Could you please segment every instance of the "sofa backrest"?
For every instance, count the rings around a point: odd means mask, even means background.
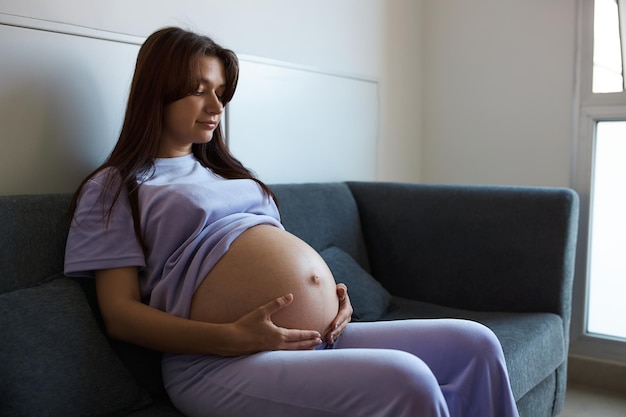
[[[34,284],[63,271],[65,245],[69,224],[68,209],[72,194],[45,194],[41,195],[22,195],[0,196],[0,292]],[[356,203],[347,185],[342,183],[321,183],[319,184],[279,184],[270,186],[278,199],[282,220],[287,230],[301,238],[318,251],[335,245],[351,255],[364,269],[369,270],[369,266]]]
[[[370,260],[371,272],[391,293],[426,302],[471,310],[552,312],[566,318],[570,316],[571,296],[578,223],[578,196],[573,190],[561,188],[506,186],[479,186],[369,183],[348,183],[358,205]]]
[[[26,286],[40,282],[48,277],[63,272],[65,243],[69,226],[68,208],[71,198],[71,194],[49,194],[47,195],[32,195],[0,196],[0,293],[13,289]]]

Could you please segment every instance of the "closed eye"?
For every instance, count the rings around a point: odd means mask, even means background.
[[[197,90],[190,94],[190,95],[195,96],[201,96],[205,95],[206,91],[204,90]],[[215,96],[222,104],[224,100],[224,98],[223,93],[220,94],[216,93]]]

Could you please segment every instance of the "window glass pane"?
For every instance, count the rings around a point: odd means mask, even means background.
[[[603,121],[597,123],[592,188],[592,199],[590,233],[589,290],[587,331],[612,337],[626,338],[626,184],[626,121]]]
[[[593,82],[592,91],[595,93],[602,93],[619,92],[623,91],[622,54],[620,35],[619,9],[617,0],[595,0],[594,7],[594,40],[593,63]]]

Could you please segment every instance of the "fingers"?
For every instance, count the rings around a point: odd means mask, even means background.
[[[346,305],[351,306],[346,285],[342,283],[338,284],[337,285],[337,293],[340,304],[340,308]],[[350,314],[352,313],[351,311]]]
[[[331,329],[325,339],[328,343],[333,344],[342,333],[349,322],[350,322],[353,311],[349,298],[346,284],[341,283],[337,285],[337,293],[339,301],[339,310],[337,315],[331,324]]]
[[[322,338],[319,332],[312,330],[289,329],[278,327],[272,324],[271,329],[268,329],[261,340],[264,346],[262,350],[302,350],[313,349],[323,343]]]
[[[338,283],[340,284],[337,284],[337,293],[340,299],[340,300],[347,295],[347,288],[346,284],[342,283]]]
[[[271,316],[273,314],[290,305],[293,301],[293,294],[290,293],[275,299],[260,307],[264,312],[267,316]]]
[[[331,345],[335,343],[335,342],[341,335],[345,329],[349,321],[350,320],[344,320],[342,321],[336,321],[333,328],[331,330],[326,337],[326,341]]]
[[[300,350],[313,349],[323,343],[321,335],[316,331],[284,329],[282,329],[285,331],[284,336],[284,340],[279,349],[284,350]]]
[[[337,315],[331,324],[328,332],[323,338],[319,332],[311,330],[287,329],[276,326],[272,321],[271,316],[275,313],[291,305],[294,300],[292,293],[277,298],[260,307],[248,316],[252,320],[251,325],[256,320],[256,329],[259,333],[256,340],[261,344],[259,350],[297,350],[314,349],[325,340],[332,345],[343,332],[350,321],[353,311],[345,284],[337,284],[337,294],[339,302],[339,309]]]
[[[276,326],[271,320],[271,316],[275,313],[291,305],[294,298],[292,293],[277,298],[258,308],[256,312],[261,312],[264,324],[256,329],[262,333],[258,338],[265,347],[261,350],[293,350],[312,349],[323,343],[322,337],[319,332],[312,330],[289,329]]]

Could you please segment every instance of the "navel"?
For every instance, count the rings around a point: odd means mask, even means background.
[[[310,280],[312,284],[319,285],[320,283],[320,279],[319,275],[315,274],[313,274],[312,276],[311,274]]]

